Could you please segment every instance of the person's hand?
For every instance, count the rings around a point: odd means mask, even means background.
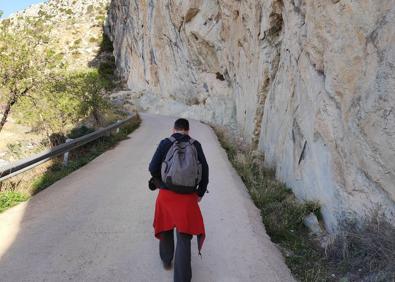
[[[149,188],[152,192],[153,191],[157,189],[157,187],[155,183],[155,179],[153,178],[151,178],[148,183]]]

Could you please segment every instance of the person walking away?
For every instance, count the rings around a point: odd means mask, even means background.
[[[202,215],[198,204],[206,192],[209,178],[209,168],[201,144],[189,136],[189,122],[185,119],[177,119],[174,124],[173,133],[170,138],[166,138],[161,141],[149,165],[149,170],[152,176],[149,185],[151,190],[159,189],[155,207],[154,224],[155,237],[159,239],[159,253],[165,269],[170,270],[174,254],[174,227],[177,238],[177,242],[175,250],[174,269],[174,282],[190,282],[192,277],[191,262],[191,240],[193,235],[197,235],[199,255],[205,238],[205,229]]]

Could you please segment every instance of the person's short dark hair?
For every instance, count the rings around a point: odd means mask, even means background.
[[[174,124],[174,129],[176,130],[185,131],[189,131],[189,123],[187,119],[181,118],[179,119],[177,119]]]

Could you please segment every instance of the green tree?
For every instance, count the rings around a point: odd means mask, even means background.
[[[109,81],[103,79],[99,73],[99,70],[95,69],[88,69],[88,70],[71,74],[69,77],[68,85],[72,87],[74,91],[74,95],[81,97],[81,102],[80,115],[85,117],[91,116],[93,117],[97,125],[102,125],[102,113],[109,109],[109,104],[103,97],[106,88],[108,88]]]
[[[40,87],[39,91],[35,91],[30,95],[21,98],[15,110],[15,116],[19,122],[29,125],[39,131],[44,130],[47,136],[60,132],[65,134],[79,122],[89,117],[93,117],[97,125],[101,125],[102,121],[102,113],[109,109],[109,104],[103,97],[107,82],[100,77],[97,69],[88,69],[72,72],[62,72],[54,73],[48,78],[47,82]]]
[[[0,120],[0,133],[6,123],[12,109],[21,98],[27,96],[33,92],[43,84],[52,69],[59,66],[60,62],[60,58],[48,47],[50,28],[44,24],[44,22],[36,18],[27,18],[17,24],[8,19],[2,20],[0,24],[0,101],[3,105],[2,110],[2,116]]]
[[[101,113],[109,109],[109,104],[103,97],[107,87],[110,82],[102,78],[97,69],[90,68],[65,74],[64,79],[57,82],[51,90],[55,92],[60,92],[64,91],[78,98],[80,102],[78,114],[82,118],[93,117],[97,125],[101,125],[102,123]]]

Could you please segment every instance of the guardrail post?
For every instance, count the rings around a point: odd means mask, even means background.
[[[104,134],[104,136],[109,137],[111,136],[111,131],[112,130],[108,131]]]
[[[64,153],[63,166],[66,166],[64,167],[68,166],[69,152],[70,151],[68,151]],[[73,140],[74,139],[66,139],[66,143],[67,143]]]
[[[118,126],[116,129],[116,132],[114,133],[118,134],[120,132],[120,128]],[[117,120],[117,123],[121,122],[119,121],[121,120]]]

